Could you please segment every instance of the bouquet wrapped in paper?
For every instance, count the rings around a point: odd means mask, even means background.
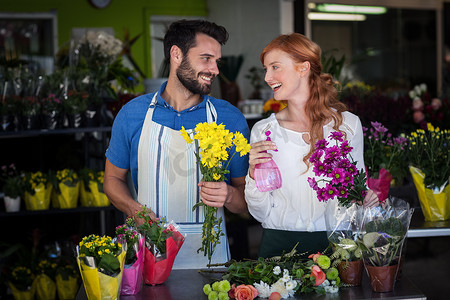
[[[359,233],[359,243],[363,251],[362,252],[365,267],[368,272],[372,286],[375,291],[385,292],[393,290],[394,285],[401,259],[402,248],[404,243],[414,209],[410,207],[408,202],[392,197],[386,200],[386,205],[364,209],[364,213],[359,215],[357,222],[360,228]],[[379,272],[380,268],[384,268],[383,272],[381,276],[376,275],[375,272]],[[389,282],[384,282],[385,279],[389,279]]]
[[[127,248],[127,252],[125,260],[125,264],[123,272],[121,290],[120,295],[133,295],[140,292],[142,281],[142,276],[144,261],[144,244],[145,242],[144,237],[131,227],[132,219],[128,218],[127,217],[126,224],[116,227],[116,234],[118,242],[126,242]]]
[[[12,271],[9,277],[8,284],[12,292],[13,296],[15,300],[32,300],[35,298],[36,284],[34,280],[35,276],[28,267],[20,266],[16,266]]]
[[[49,209],[50,205],[50,201],[53,187],[49,181],[47,175],[39,171],[32,173],[26,173],[24,179],[23,177],[24,183],[25,193],[24,198],[27,210],[44,210]]]
[[[347,208],[342,206],[329,206],[325,215],[326,219],[327,233],[328,239],[332,247],[333,252],[330,256],[333,262],[333,266],[339,269],[340,276],[343,283],[354,286],[360,285],[362,280],[363,267],[362,252],[360,245],[357,243],[358,235],[358,227],[357,220],[363,212],[363,208],[356,203]]]
[[[69,264],[65,264],[67,265],[61,266],[57,269],[56,282],[57,292],[59,300],[66,300],[75,299],[79,288],[79,278],[78,273],[74,267]]]
[[[52,177],[53,188],[52,203],[54,208],[68,209],[77,207],[77,204],[79,196],[80,187],[80,183],[78,175],[74,170],[70,169],[64,169],[56,171],[56,176]]]
[[[138,227],[139,232],[145,237],[144,260],[144,266],[143,275],[145,284],[153,285],[165,283],[170,274],[175,258],[184,242],[185,236],[178,231],[178,226],[173,221],[168,223],[161,219],[158,221],[152,221],[150,218],[150,210],[144,207],[142,211],[138,212],[136,216],[139,219],[143,219],[143,224]]]
[[[39,261],[38,268],[38,273],[35,279],[36,285],[36,289],[37,299],[48,300],[56,299],[56,285],[55,281],[56,271],[57,264],[46,259]]]
[[[119,299],[120,286],[122,281],[122,277],[126,252],[126,246],[116,241],[113,241],[111,237],[106,236],[100,237],[96,235],[92,235],[84,237],[77,247],[77,261],[81,274],[87,296],[89,300],[100,299]]]
[[[96,171],[92,169],[84,168],[80,170],[81,183],[80,190],[80,197],[81,205],[87,207],[96,207],[109,206],[110,204],[109,200],[103,190],[103,181],[104,171]]]

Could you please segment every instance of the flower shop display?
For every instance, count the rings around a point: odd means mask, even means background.
[[[408,137],[408,158],[411,164],[409,168],[417,191],[422,211],[426,221],[435,221],[450,219],[450,189],[449,185],[450,173],[450,147],[448,146],[450,142],[450,133],[448,129],[442,130],[428,123],[427,130],[419,129],[411,133]]]
[[[16,266],[12,271],[8,279],[8,284],[12,292],[14,299],[21,300],[33,300],[35,296],[36,286],[34,280],[35,276],[28,267],[22,266]]]
[[[134,224],[131,218],[127,218],[125,224],[117,226],[115,230],[116,237],[119,242],[125,242],[127,246],[127,250],[125,260],[125,264],[123,272],[120,295],[133,295],[139,293],[141,288],[144,259],[144,244],[145,242],[144,237],[131,227]]]
[[[423,84],[416,85],[409,91],[408,96],[412,101],[410,105],[412,114],[413,120],[421,129],[427,129],[427,123],[431,123],[442,128],[450,129],[450,105],[448,99],[445,98],[441,99],[433,96],[428,91],[427,84],[421,83]]]
[[[362,249],[362,253],[364,261],[364,265],[368,273],[372,288],[375,292],[391,292],[394,288],[395,282],[401,259],[402,250],[406,235],[414,209],[411,209],[408,202],[395,198],[389,198],[384,207],[381,206],[364,209],[364,213],[360,214],[357,222],[360,227],[359,237],[358,241]]]
[[[38,299],[45,300],[49,300],[56,299],[56,287],[55,278],[56,274],[57,264],[46,259],[39,261],[37,269],[37,273],[35,278],[36,286],[36,294]]]
[[[122,277],[126,252],[126,245],[123,245],[108,236],[101,237],[93,234],[84,237],[76,248],[77,254],[77,261],[88,299],[119,299],[120,288]]]
[[[394,137],[388,131],[388,129],[378,122],[371,122],[371,129],[363,127],[364,135],[364,159],[367,170],[367,186],[376,193],[380,201],[384,201],[388,195],[392,180],[397,183],[401,183],[406,175],[407,166],[404,154],[407,142],[406,138],[401,136]]]
[[[88,168],[84,168],[78,171],[80,178],[80,201],[82,206],[89,207],[96,207],[109,206],[110,202],[103,190],[104,171],[96,171],[92,169]]]
[[[59,300],[64,300],[75,299],[78,292],[79,287],[78,278],[79,280],[79,275],[76,269],[70,264],[65,264],[58,267],[56,273],[55,281],[56,281],[57,292]]]
[[[24,193],[24,198],[27,210],[44,210],[50,208],[50,202],[52,190],[53,188],[51,184],[48,179],[48,176],[40,171],[35,172],[27,172],[23,178],[25,194]]]
[[[239,132],[233,133],[226,130],[223,124],[218,125],[214,122],[210,123],[205,122],[197,124],[194,130],[186,130],[182,127],[181,134],[189,145],[194,143],[195,147],[194,153],[201,172],[203,181],[224,181],[225,175],[229,173],[228,166],[234,155],[239,152],[242,157],[250,151],[250,146],[244,136]],[[203,252],[210,262],[216,246],[220,243],[220,237],[224,234],[221,228],[222,218],[217,218],[217,208],[206,205],[201,201],[193,206],[193,210],[199,208],[203,208],[204,220],[202,230],[202,246],[198,249]],[[229,157],[233,147],[234,146],[233,154]],[[228,159],[228,164],[224,164]]]
[[[329,257],[320,253],[311,255],[306,259],[300,254],[296,253],[295,248],[290,252],[279,257],[265,258],[259,258],[256,260],[232,261],[226,264],[227,268],[222,278],[232,284],[229,294],[232,300],[233,293],[236,299],[252,299],[257,296],[261,298],[275,297],[278,293],[282,299],[286,299],[295,295],[312,293],[323,294],[332,294],[338,292],[340,283],[339,273],[337,269],[331,266],[331,261]],[[245,296],[239,298],[239,290],[242,289]],[[204,286],[204,292],[209,290],[208,286]],[[211,290],[218,290],[213,285]]]
[[[173,221],[166,224],[165,220],[161,219],[155,221],[151,220],[150,215],[151,210],[144,206],[141,211],[138,211],[135,217],[136,221],[129,220],[129,225],[137,228],[138,232],[142,234],[145,238],[143,275],[144,283],[150,285],[155,285],[164,283],[170,275],[175,258],[184,242],[185,238],[178,229],[178,227]]]
[[[51,180],[53,187],[52,199],[52,203],[54,208],[68,209],[77,207],[78,200],[79,196],[80,186],[80,181],[77,173],[73,169],[69,169],[57,170],[55,175],[51,176]]]

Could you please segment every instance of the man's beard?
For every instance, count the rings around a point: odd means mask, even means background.
[[[198,80],[195,75],[196,73],[186,56],[184,56],[181,63],[176,72],[177,78],[187,90],[194,94],[205,95],[211,93],[211,84],[200,84]],[[199,73],[199,77],[201,75],[212,76],[212,73]],[[214,76],[211,78],[214,79]]]

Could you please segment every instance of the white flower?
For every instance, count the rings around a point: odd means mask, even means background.
[[[286,271],[281,279],[283,282],[287,282],[291,280],[291,276],[289,276],[289,272],[286,273]]]
[[[293,280],[291,280],[286,283],[286,288],[287,290],[291,290],[295,289],[297,285],[297,281]]]
[[[262,298],[268,298],[272,292],[272,290],[270,286],[266,283],[262,281],[259,282],[261,283],[254,283],[253,285],[258,291],[258,296]]]
[[[421,95],[422,91],[420,86],[418,85],[417,84],[414,88],[415,91],[417,95]]]
[[[286,288],[284,283],[280,278],[277,282],[272,285],[272,292],[278,292],[284,300],[285,299],[289,297],[289,293]]]
[[[330,282],[326,279],[321,285],[325,287],[329,286],[330,284]]]
[[[281,272],[281,268],[279,266],[275,266],[277,267],[274,267],[273,272],[274,275],[279,275]]]
[[[427,87],[425,83],[422,83],[420,86],[420,88],[422,92],[426,92],[427,91]]]
[[[409,96],[412,100],[413,99],[417,96],[414,90],[410,90],[412,91],[409,91]]]

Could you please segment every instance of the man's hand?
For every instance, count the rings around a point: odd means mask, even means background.
[[[201,181],[198,185],[200,188],[200,196],[203,203],[209,206],[216,207],[223,207],[228,201],[229,188],[225,181],[219,182],[209,182]]]

